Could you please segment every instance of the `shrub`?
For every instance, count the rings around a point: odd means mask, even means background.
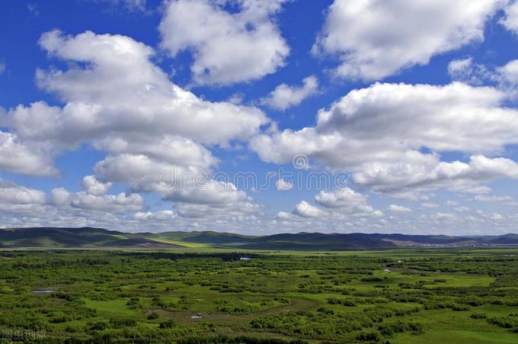
[[[487,317],[485,313],[474,313],[472,314],[471,314],[470,318],[475,319],[486,319]]]
[[[148,320],[155,320],[159,318],[159,316],[156,312],[152,312],[148,314],[147,317]]]
[[[378,342],[380,341],[382,336],[381,335],[379,332],[372,330],[368,331],[363,331],[357,335],[356,339],[360,341],[367,342]]]
[[[167,329],[172,328],[176,326],[176,323],[172,320],[167,320],[165,321],[160,323],[159,328],[162,329]]]
[[[100,322],[96,322],[89,325],[88,329],[91,331],[100,331],[104,330],[109,327],[108,326],[106,322],[98,321]]]

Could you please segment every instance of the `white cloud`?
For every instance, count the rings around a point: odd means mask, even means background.
[[[258,205],[248,200],[243,200],[239,202],[223,204],[180,203],[176,203],[175,207],[180,217],[187,220],[192,219],[205,222],[208,228],[212,226],[222,226],[223,230],[225,230],[224,224],[242,224],[247,222],[256,222],[259,220],[260,210]],[[236,229],[243,231],[243,227],[239,227]]]
[[[2,218],[2,226],[6,226],[9,221],[8,219],[19,219],[25,216],[34,216],[44,208],[47,201],[45,193],[39,190],[27,187],[17,185],[13,183],[1,181],[0,184],[0,218]]]
[[[307,218],[318,218],[324,216],[325,212],[318,208],[313,206],[307,202],[305,201],[301,201],[303,202],[298,203],[295,208],[293,212],[296,215]]]
[[[25,187],[10,183],[1,183],[0,188],[0,219],[3,227],[31,227],[48,226],[71,227],[91,226],[108,228],[116,230],[125,230],[138,229],[137,225],[129,220],[128,213],[141,210],[142,200],[139,195],[109,195],[97,196],[89,195],[83,192],[72,193],[63,188],[59,188],[52,190],[49,197],[42,191]]]
[[[0,203],[3,204],[21,205],[42,204],[46,203],[46,197],[44,193],[38,190],[16,185],[11,183],[0,182]]]
[[[163,195],[169,194],[177,188],[189,187],[200,184],[208,178],[205,174],[206,170],[198,168],[194,166],[185,166],[172,164],[160,159],[155,159],[146,155],[140,154],[119,154],[121,155],[109,156],[95,165],[95,173],[101,180],[126,183],[136,191],[143,192],[157,192]]]
[[[96,195],[83,192],[79,192],[72,195],[70,199],[70,205],[77,208],[107,212],[131,212],[141,210],[144,203],[142,197],[138,194],[131,194],[129,195],[122,193],[115,195]]]
[[[19,138],[17,134],[0,131],[0,169],[7,170],[12,172],[30,175],[45,176],[55,175],[58,173],[50,158],[51,154],[47,148],[43,145],[33,145],[22,142]]]
[[[459,59],[451,61],[448,66],[448,71],[450,75],[456,79],[459,79],[458,75],[459,76],[463,77],[466,73],[466,72],[470,70],[473,64],[473,60],[470,56],[469,58]]]
[[[105,194],[110,188],[112,184],[108,182],[109,183],[104,183],[97,180],[95,176],[87,176],[83,178],[83,182],[82,184],[84,189],[87,193],[92,195],[99,196]]]
[[[465,59],[455,60],[451,61],[448,67],[449,74],[453,80],[473,85],[493,85],[507,95],[508,99],[516,99],[518,92],[518,60],[512,60],[502,66],[496,67],[490,67],[474,62],[472,58],[467,58]]]
[[[65,188],[59,187],[61,188],[56,188],[51,191],[51,203],[57,206],[62,206],[70,204],[70,199],[71,193],[67,190]]]
[[[514,87],[518,87],[518,58],[517,60],[513,60],[508,62],[508,63],[503,66],[497,68],[497,72],[500,78],[500,81],[506,86]]]
[[[352,176],[355,182],[364,186],[368,186],[376,190],[385,192],[396,191],[406,188],[428,186],[435,184],[439,186],[449,185],[459,191],[470,192],[472,184],[470,183],[485,181],[501,177],[518,178],[518,164],[512,160],[501,158],[489,158],[480,155],[472,156],[468,163],[458,161],[450,162],[440,162],[436,156],[426,156],[422,155],[416,163],[367,163],[361,172],[357,172]],[[466,185],[470,188],[465,189]]]
[[[289,53],[289,48],[280,33],[272,17],[279,11],[286,0],[273,0],[269,1],[255,0],[221,0],[217,1],[201,0],[170,0],[166,6],[165,14],[160,25],[160,30],[162,37],[162,45],[171,55],[175,56],[182,51],[189,50],[193,52],[194,64],[190,67],[195,82],[199,84],[228,84],[259,79],[266,75],[273,73],[282,66]],[[235,12],[229,12],[224,9],[225,5],[240,8]]]
[[[67,70],[38,71],[37,78],[40,86],[46,90],[57,93],[66,104],[63,109],[49,108],[44,111],[44,104],[38,103],[28,108],[20,107],[13,113],[15,128],[22,127],[33,136],[41,135],[34,128],[42,123],[29,123],[36,116],[32,108],[36,105],[40,106],[39,112],[48,112],[46,119],[55,119],[46,123],[44,133],[52,133],[64,142],[75,143],[83,139],[93,139],[109,135],[137,133],[142,137],[150,134],[160,138],[165,135],[182,136],[204,144],[227,144],[230,140],[245,139],[257,132],[260,126],[268,122],[265,116],[259,109],[222,102],[209,102],[202,99],[170,82],[166,74],[151,62],[152,49],[126,36],[114,35],[97,35],[91,32],[86,32],[73,37],[63,35],[57,31],[52,31],[43,35],[40,41],[41,46],[52,55],[66,61],[86,63],[88,67],[71,67]],[[24,111],[29,114],[22,115]]]
[[[119,155],[124,154],[140,154],[163,162],[172,164],[196,167],[202,169],[209,169],[216,165],[218,161],[214,158],[209,150],[202,145],[192,140],[186,138],[174,136],[154,137],[139,137],[138,139],[130,137],[125,137],[110,135],[102,140],[98,140],[95,144],[97,148]]]
[[[288,191],[292,189],[294,185],[293,184],[292,182],[284,180],[284,179],[281,178],[277,180],[275,184],[277,192],[278,191]]]
[[[493,72],[483,65],[475,63],[471,57],[467,58],[454,60],[449,63],[448,68],[448,72],[452,80],[458,81],[469,84],[474,85],[482,85],[486,82],[495,78]]]
[[[6,68],[6,67],[5,63],[0,63],[0,75],[1,75],[5,72]]]
[[[286,220],[290,220],[294,219],[294,215],[291,213],[286,212],[282,211],[279,211],[276,217],[277,219],[282,221]]]
[[[175,165],[161,159],[154,159],[145,155],[122,154],[115,156],[110,156],[96,165],[95,172],[103,180],[127,183],[135,192],[157,192],[164,200],[173,201],[177,208],[180,216],[188,217],[209,216],[214,215],[206,208],[215,208],[214,212],[219,216],[230,208],[235,214],[238,210],[245,214],[252,208],[257,211],[256,205],[244,192],[237,189],[234,184],[212,180],[207,174],[207,170],[203,167]]]
[[[410,208],[395,204],[391,204],[389,207],[389,210],[394,213],[408,213],[413,211]]]
[[[367,221],[376,221],[384,216],[382,211],[374,209],[369,203],[367,197],[347,187],[344,187],[331,192],[321,191],[315,197],[315,202],[323,208],[315,207],[306,201],[302,201],[296,205],[292,213],[280,212],[277,214],[276,219],[285,223],[296,222],[303,218],[311,220],[311,226],[321,224],[326,224],[330,226],[339,226],[345,222],[363,224]]]
[[[439,204],[431,202],[425,202],[421,204],[422,207],[427,208],[438,208],[439,206]]]
[[[247,199],[246,193],[237,189],[234,184],[230,183],[212,180],[196,185],[194,185],[177,189],[172,191],[166,195],[166,199],[186,203],[209,204],[215,205],[236,204],[241,201],[245,202]]]
[[[279,163],[290,163],[294,156],[304,155],[332,169],[352,172],[355,183],[370,186],[379,191],[395,191],[410,187],[416,188],[432,184],[440,184],[449,180],[463,183],[476,182],[509,175],[515,162],[505,159],[493,159],[482,156],[501,152],[506,145],[518,143],[518,110],[504,106],[507,94],[491,87],[473,87],[458,82],[442,86],[395,84],[375,84],[370,87],[352,91],[329,108],[319,112],[316,126],[303,128],[297,131],[287,130],[260,135],[252,140],[251,146],[264,161]],[[440,153],[450,151],[463,152],[473,156],[468,164],[460,161],[441,162]],[[422,147],[433,152],[427,153],[421,152]]]
[[[322,191],[314,197],[318,204],[327,208],[337,209],[338,207],[341,211],[356,212],[370,212],[374,211],[372,207],[368,204],[367,197],[347,187],[345,187],[332,192]]]
[[[507,0],[488,0],[484,1],[462,0],[423,0],[418,2],[411,0],[363,0],[357,1],[335,0],[329,10],[324,27],[313,50],[340,56],[342,63],[336,71],[337,76],[370,80],[381,79],[396,73],[402,69],[417,65],[425,65],[435,55],[454,50],[470,43],[483,40],[484,36],[484,27],[487,20],[506,4]]]
[[[502,17],[501,23],[506,29],[516,34],[518,34],[518,2],[516,1],[512,1],[509,6],[507,6],[505,10],[505,15],[503,19]]]
[[[305,201],[300,202],[292,213],[300,216],[317,218],[326,215],[326,218],[346,216],[382,216],[383,214],[379,211],[374,209],[369,203],[367,197],[347,187],[343,187],[334,191],[321,191],[314,197],[317,204],[325,208],[325,210],[323,210],[313,206]],[[280,217],[288,218],[285,216],[281,215]]]
[[[205,180],[205,185],[210,185],[207,178],[217,161],[203,144],[210,145],[216,144],[224,146],[235,140],[244,140],[257,132],[260,126],[269,120],[259,109],[222,102],[216,103],[205,101],[171,83],[164,72],[149,61],[153,53],[152,49],[125,36],[111,35],[98,35],[88,32],[74,36],[65,36],[56,30],[42,35],[40,45],[52,55],[66,61],[85,62],[84,66],[71,64],[67,70],[39,71],[37,75],[40,86],[49,91],[57,93],[65,104],[62,108],[49,106],[41,101],[26,107],[20,106],[9,112],[6,121],[23,141],[54,147],[55,151],[76,147],[79,143],[92,143],[96,148],[109,152],[107,158],[97,164],[96,173],[104,183],[115,182],[126,182],[135,190],[158,192],[163,195],[182,194],[184,185],[193,194],[193,183]]]
[[[138,220],[151,221],[169,221],[175,218],[176,217],[176,213],[174,211],[170,210],[161,210],[163,211],[149,212],[138,212],[134,214],[134,218]]]
[[[147,0],[86,0],[95,3],[107,4],[109,6],[117,6],[117,8],[122,8],[126,9],[130,11],[146,11]],[[35,11],[39,12],[35,6],[36,5],[30,5],[29,9],[31,12]]]
[[[232,231],[241,230],[247,226],[261,227],[261,220],[258,206],[248,200],[241,200],[233,204],[208,204],[180,203],[176,205],[177,210],[143,210],[144,206],[143,198],[139,194],[94,195],[83,191],[74,193],[62,188],[57,188],[52,190],[48,199],[44,192],[7,183],[0,183],[0,218],[3,227],[32,226],[93,226],[126,231],[161,231],[177,229],[186,230],[209,230]]]
[[[217,228],[235,228],[240,221],[253,221],[260,208],[245,194],[232,184],[213,181],[211,175],[218,162],[209,149],[215,145],[225,148],[255,135],[269,119],[257,108],[222,102],[206,101],[172,83],[164,72],[150,61],[154,53],[151,48],[128,37],[119,35],[99,35],[87,32],[74,36],[67,36],[58,31],[51,31],[41,37],[40,44],[50,56],[65,62],[64,69],[53,68],[37,71],[38,86],[58,96],[63,106],[51,106],[43,102],[36,102],[28,106],[21,105],[2,115],[2,124],[10,130],[0,135],[4,142],[0,144],[0,168],[31,174],[50,174],[56,172],[51,161],[65,150],[73,150],[85,143],[106,153],[106,157],[95,165],[94,174],[83,179],[83,192],[72,193],[62,188],[51,191],[51,201],[45,206],[67,218],[71,216],[83,219],[92,212],[99,213],[105,224],[119,221],[137,221],[133,215],[144,207],[142,196],[131,192],[157,192],[163,199],[172,201],[180,216],[202,215],[198,224],[210,227],[211,223]],[[106,194],[109,188],[116,181],[130,188],[130,192],[113,195]],[[186,229],[192,227],[182,222]],[[5,146],[5,160],[2,155]]]
[[[318,91],[318,79],[314,76],[309,76],[303,80],[303,84],[300,86],[290,86],[284,83],[278,86],[272,91],[268,97],[262,100],[262,103],[267,105],[275,109],[281,110],[283,111],[287,109],[300,104],[305,99],[317,93]]]
[[[99,212],[112,213],[125,213],[138,211],[142,209],[144,205],[144,201],[141,195],[137,194],[130,194],[120,193],[116,195],[105,194],[111,185],[102,183],[97,180],[92,176],[86,176],[83,180],[83,187],[87,190],[74,193],[70,192],[64,188],[56,188],[51,191],[51,196],[48,205],[52,205],[61,210],[64,210],[73,208]]]
[[[516,204],[516,203],[511,196],[502,196],[494,195],[480,194],[482,195],[477,195],[473,198],[476,200],[482,202],[496,203],[500,203],[505,204],[505,203],[510,204]]]

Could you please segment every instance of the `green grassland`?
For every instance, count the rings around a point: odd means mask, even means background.
[[[471,344],[518,343],[518,250],[508,249],[438,249],[330,252],[246,251],[236,253],[230,250],[204,249],[201,243],[188,250],[137,251],[133,250],[106,251],[92,250],[0,251],[0,343],[305,343],[467,343]],[[183,238],[170,237],[161,240],[179,241]]]

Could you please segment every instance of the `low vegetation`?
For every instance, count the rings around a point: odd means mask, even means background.
[[[335,253],[274,253],[248,252],[244,261],[244,254],[209,251],[205,253],[53,250],[43,251],[0,251],[0,343],[236,343],[518,343],[518,250],[401,250],[377,252]]]

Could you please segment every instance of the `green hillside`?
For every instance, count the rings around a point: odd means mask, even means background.
[[[349,234],[298,233],[292,234],[279,234],[267,236],[248,236],[230,233],[221,233],[209,231],[197,232],[134,233],[127,233],[97,228],[57,228],[44,227],[36,228],[0,229],[0,248],[6,249],[11,248],[158,248],[162,249],[173,248],[219,248],[273,250],[304,250],[308,251],[323,250],[353,250],[392,249],[402,247],[422,247],[426,248],[457,247],[499,247],[518,246],[518,236],[513,234],[497,236],[462,237],[427,235],[376,234],[353,233]]]
[[[137,235],[102,229],[86,227],[82,228],[50,228],[46,227],[42,228],[0,229],[0,248],[39,248],[43,247],[54,248],[89,248],[112,247],[128,247],[171,248],[178,247],[177,245],[160,242],[145,237],[139,234]]]

